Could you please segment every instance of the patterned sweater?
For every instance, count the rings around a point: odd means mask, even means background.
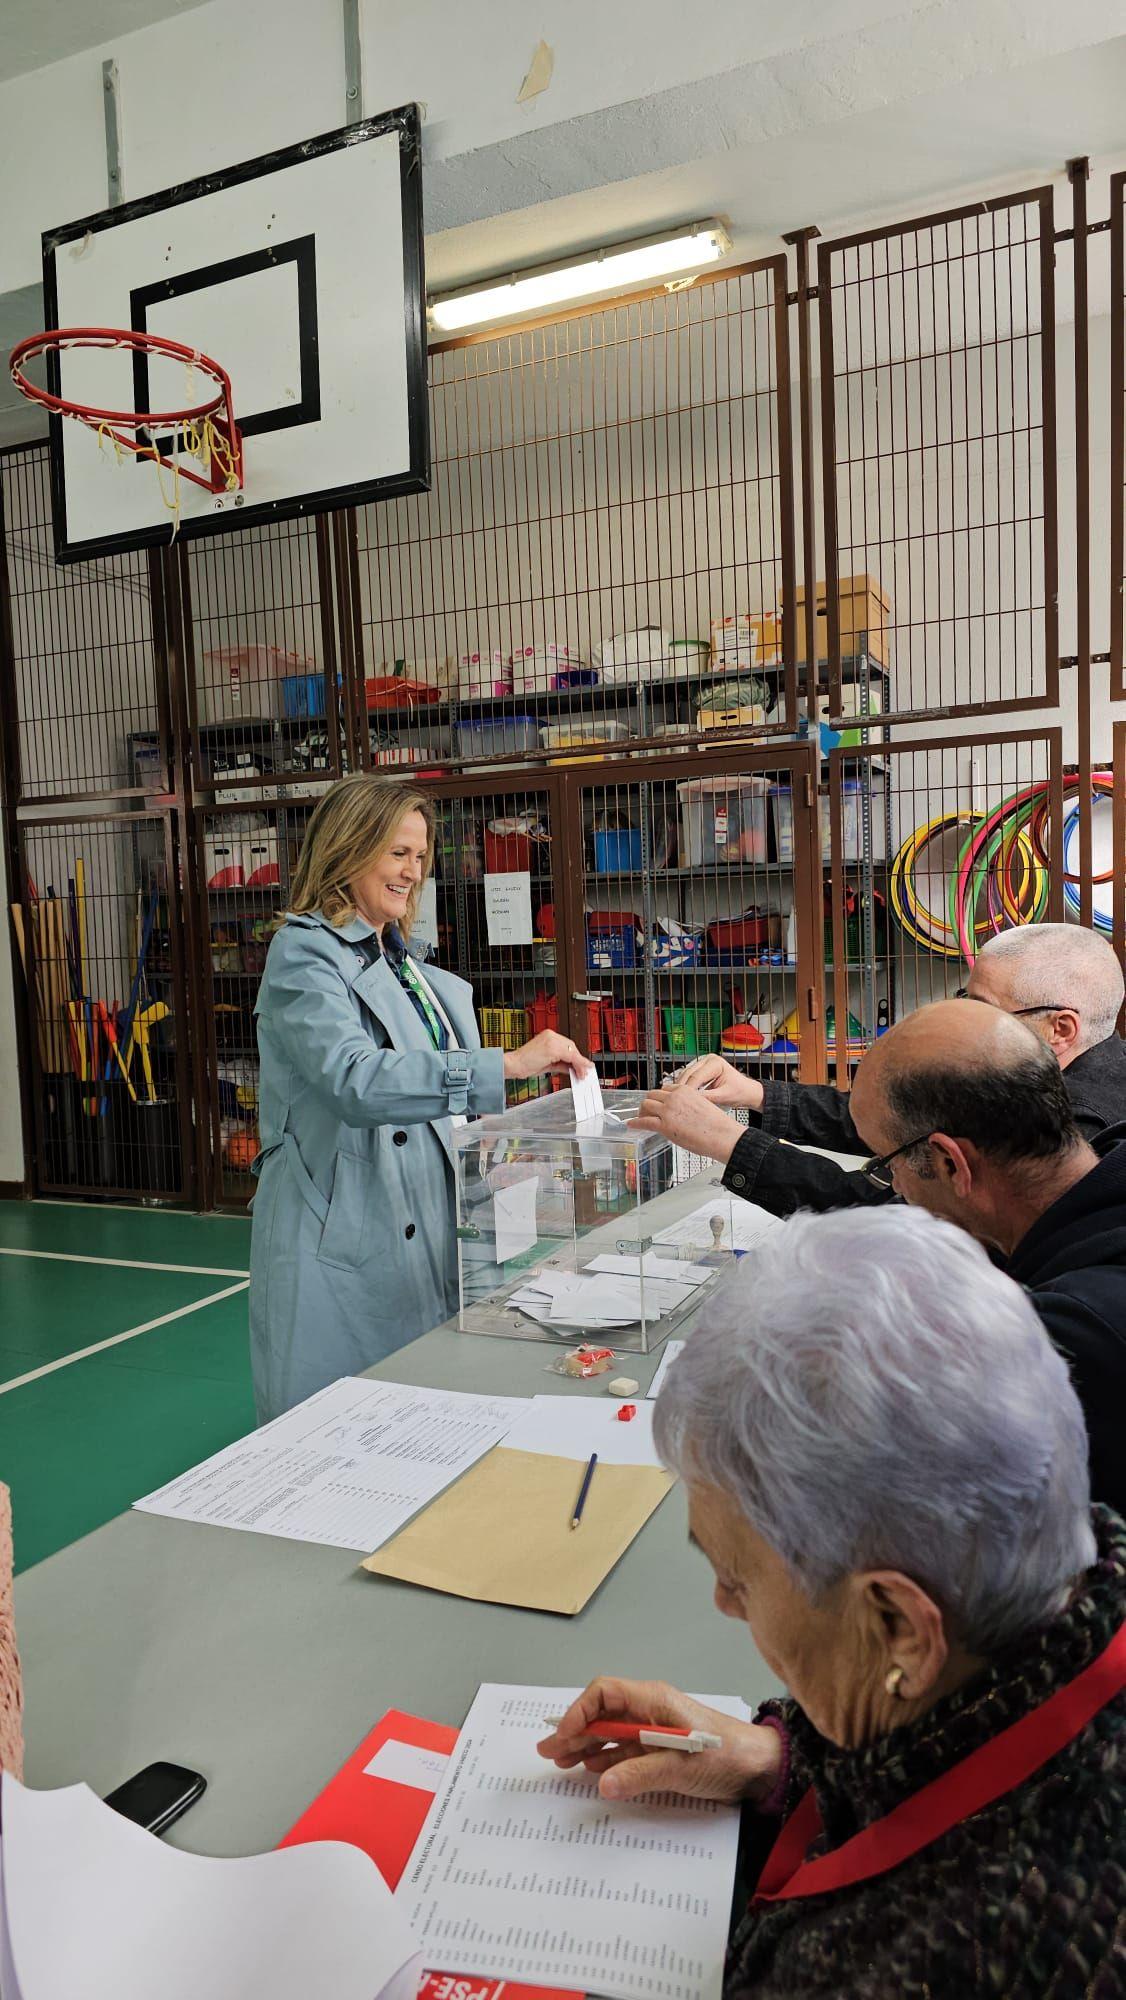
[[[1069,1746],[1014,1790],[885,1875],[840,1891],[748,1911],[733,1935],[725,1985],[727,2000],[965,2000],[1126,2000],[1126,1692],[1109,1704]],[[790,1726],[793,1760],[786,1814],[812,1782],[825,1828],[810,1856],[833,1849],[1026,1713],[1090,1663],[1126,1618],[1126,1525],[1106,1508],[1092,1514],[1100,1553],[1057,1620],[997,1654],[987,1670],[919,1719],[858,1751],[840,1750],[820,1737],[794,1702],[769,1704]]]

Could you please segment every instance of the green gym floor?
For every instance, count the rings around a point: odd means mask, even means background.
[[[0,1201],[0,1477],[11,1487],[16,1568],[23,1570],[97,1527],[142,1496],[249,1430],[254,1423],[247,1341],[249,1220],[65,1203]]]

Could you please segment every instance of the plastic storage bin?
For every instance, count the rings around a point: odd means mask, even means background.
[[[460,720],[454,725],[458,752],[461,757],[474,760],[491,756],[511,756],[524,754],[540,748],[540,731],[535,719],[527,714],[483,720]]]
[[[622,829],[618,830],[594,831],[595,872],[603,874],[642,870],[642,837],[639,830]]]
[[[326,714],[325,683],[323,674],[315,672],[281,676],[280,680],[283,715],[289,719],[310,719],[322,717]]]
[[[794,827],[792,786],[774,782],[769,789],[775,858],[779,863],[788,864],[794,861]]]
[[[846,862],[855,862],[864,859],[863,816],[865,782],[860,778],[847,778],[842,781],[841,800],[842,859]],[[870,785],[871,858],[878,863],[886,859],[885,781],[882,774],[873,774]],[[827,862],[831,860],[831,822],[829,797],[823,797],[821,803],[822,859]]]
[[[709,778],[682,782],[677,786],[680,823],[681,866],[699,867],[726,861],[766,862],[768,847],[768,781],[756,776]]]
[[[662,1008],[666,1048],[672,1054],[692,1057],[714,1051],[718,1046],[724,1024],[724,1011],[720,1008],[695,1006],[673,1007]]]
[[[604,1008],[604,1014],[607,1050],[613,1054],[632,1055],[660,1049],[661,1044],[659,1011],[654,1009],[649,1036],[646,1041],[644,1023],[644,1010],[634,1007],[608,1007]]]
[[[628,740],[629,730],[624,723],[600,717],[573,716],[557,724],[545,726],[542,732],[542,747],[550,751],[584,751],[589,754],[597,751],[599,747],[614,744]]]
[[[616,911],[595,911],[587,915],[587,967],[593,970],[635,969],[639,962],[638,919],[634,913]]]
[[[585,1052],[593,1055],[599,1053],[604,1045],[603,1003],[599,998],[581,1004],[578,1033],[580,1042],[585,1044]],[[529,1039],[547,1030],[559,1032],[559,1008],[557,996],[540,994],[534,997],[527,1010],[527,1030]]]

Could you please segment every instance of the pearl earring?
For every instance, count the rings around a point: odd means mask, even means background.
[[[895,1665],[888,1672],[885,1679],[885,1690],[891,1696],[898,1695],[905,1670],[901,1665]]]

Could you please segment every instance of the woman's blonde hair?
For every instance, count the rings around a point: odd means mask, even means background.
[[[289,914],[320,913],[336,927],[347,925],[357,914],[350,884],[388,850],[405,816],[418,811],[427,826],[427,842],[423,881],[431,875],[434,857],[435,818],[432,802],[425,793],[389,778],[369,773],[355,773],[341,780],[322,796],[310,817],[303,840],[288,907]],[[416,916],[421,883],[412,890],[398,927],[406,940]]]

